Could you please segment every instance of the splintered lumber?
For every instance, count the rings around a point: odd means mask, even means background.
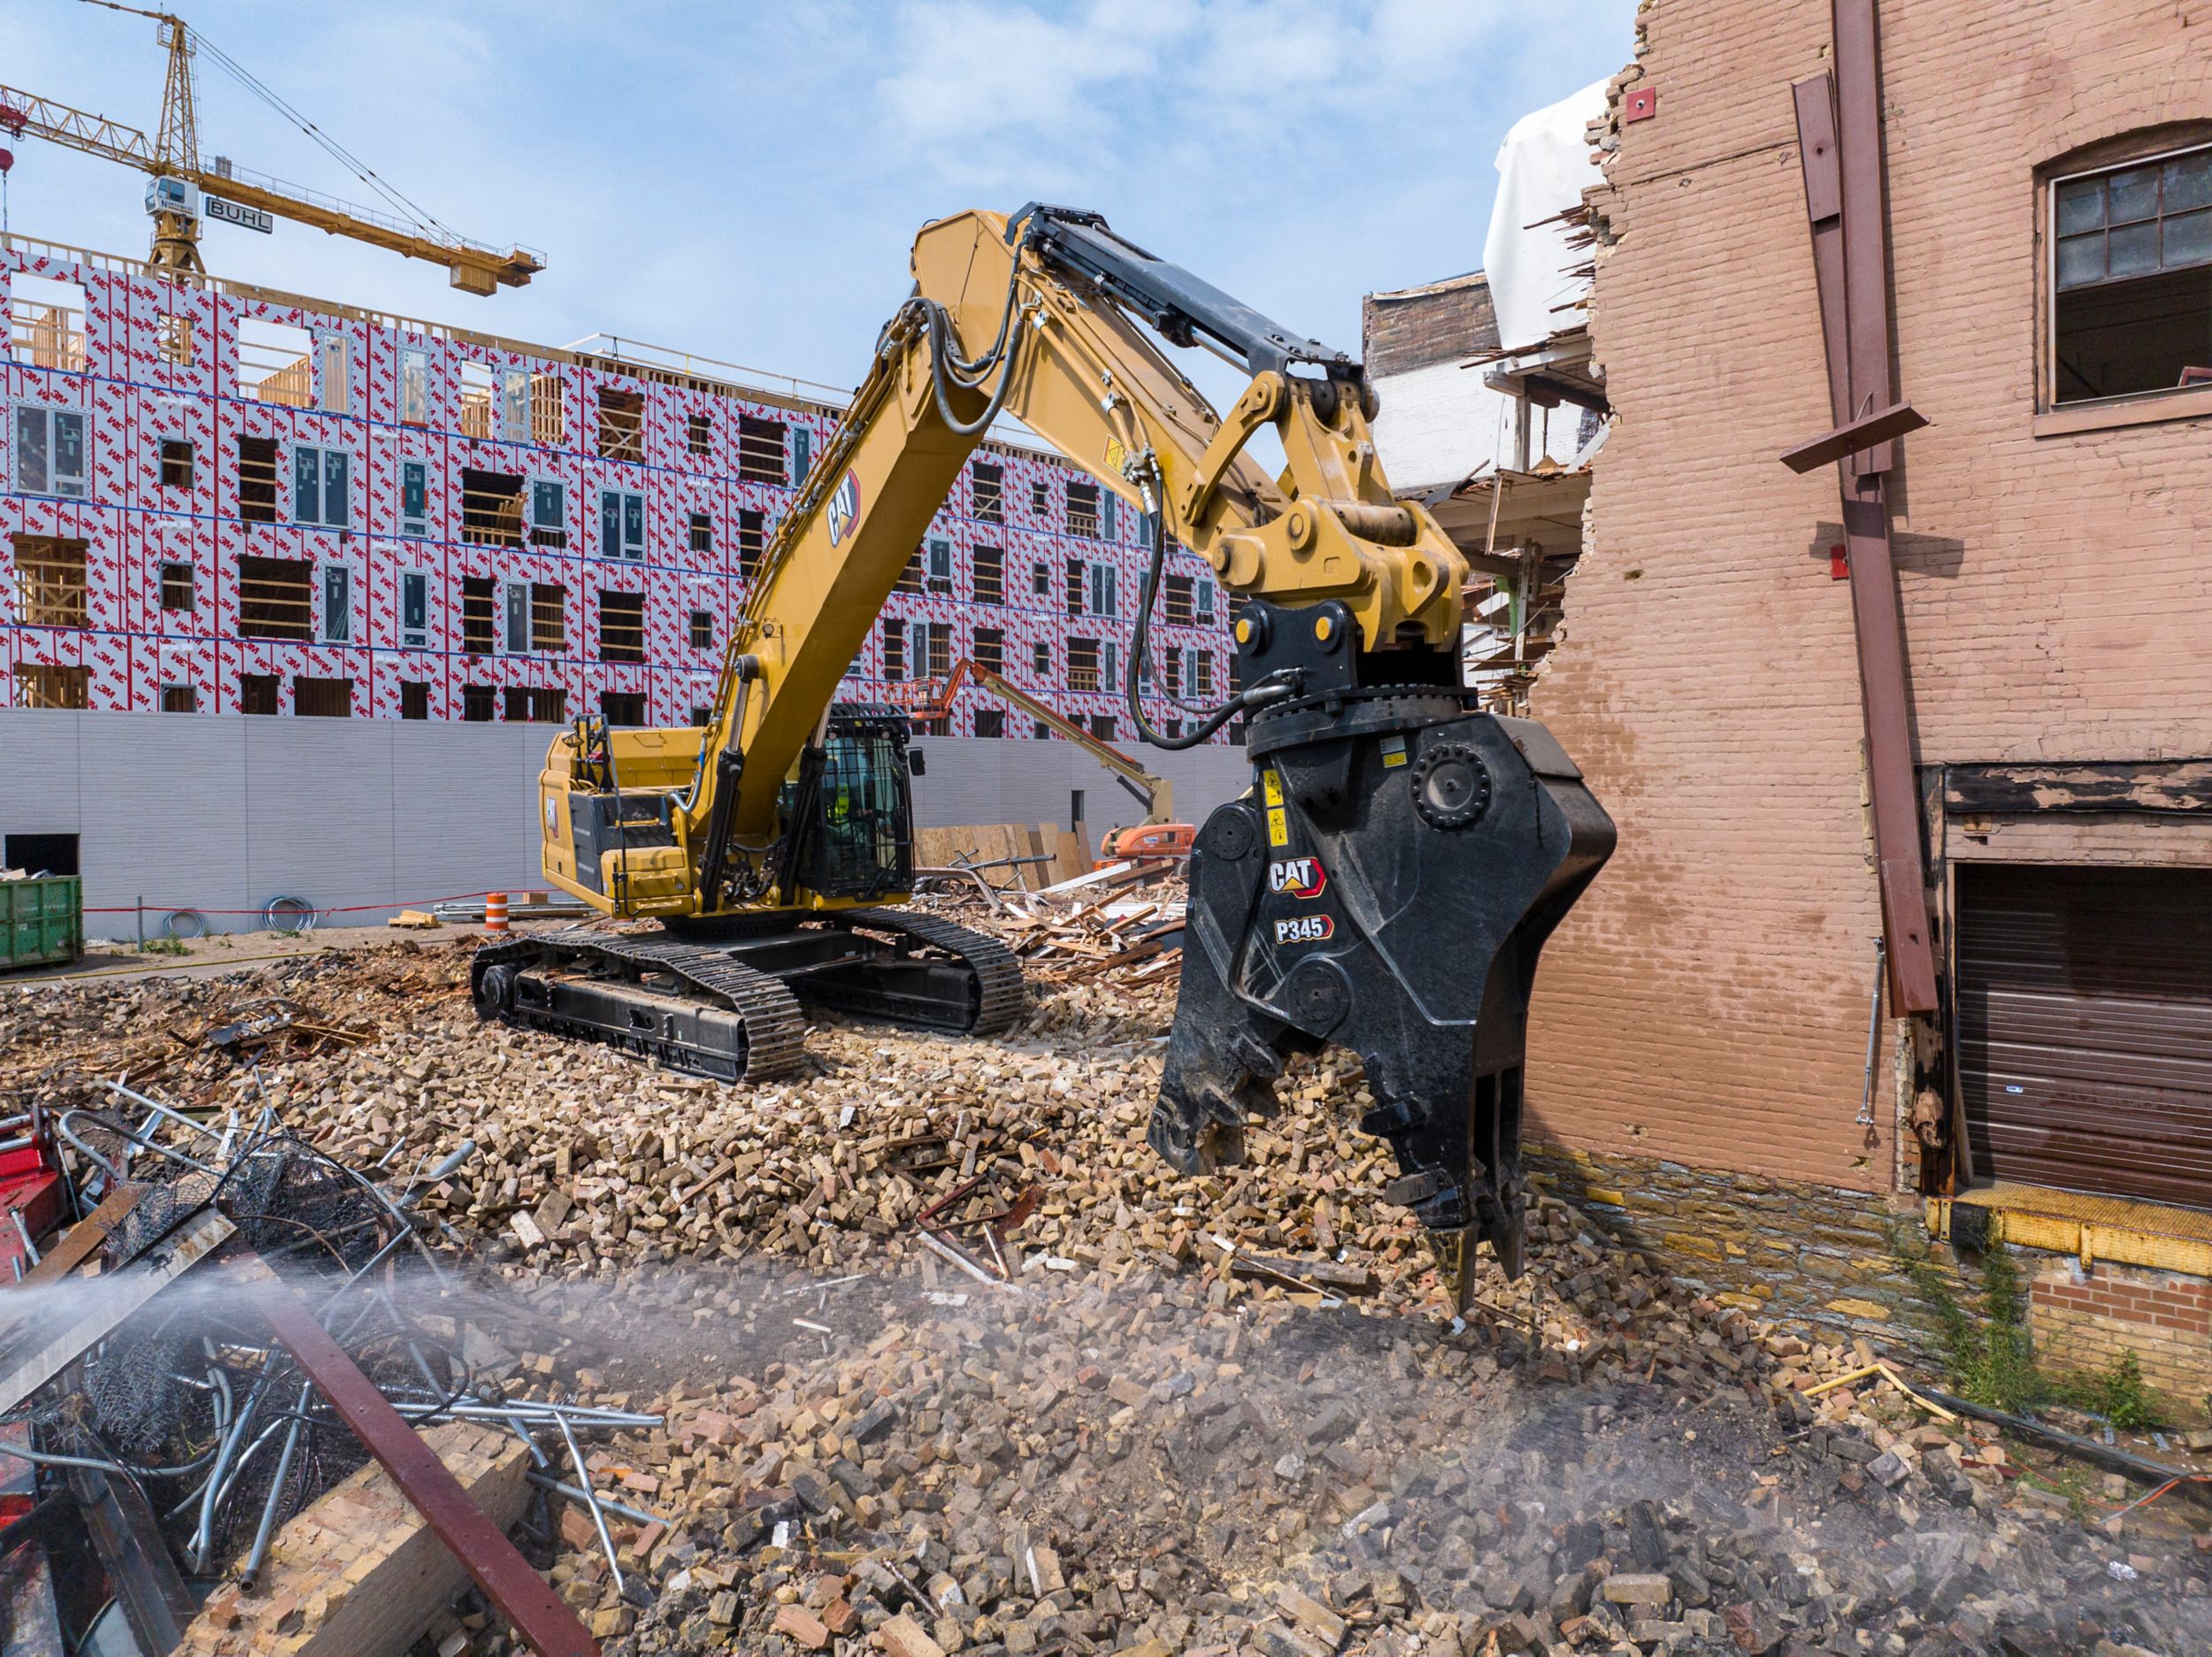
[[[96,1287],[88,1285],[73,1301],[66,1324],[58,1328],[50,1318],[35,1317],[18,1326],[14,1348],[0,1354],[0,1415],[12,1409],[233,1234],[234,1224],[219,1211],[210,1208],[191,1217],[177,1231],[127,1268],[100,1279]],[[4,1293],[0,1293],[0,1318],[8,1311]]]
[[[505,1534],[505,1527],[478,1505],[436,1452],[396,1409],[319,1323],[309,1306],[255,1257],[240,1272],[251,1299],[276,1336],[422,1518],[538,1657],[597,1657],[598,1648],[570,1607],[529,1565]]]
[[[387,927],[414,930],[426,930],[437,928],[442,924],[435,915],[426,911],[411,909],[403,909],[387,920]]]
[[[105,1243],[139,1201],[143,1187],[123,1186],[111,1193],[60,1241],[50,1246],[43,1256],[20,1280],[23,1285],[33,1285],[52,1282],[67,1276]]]
[[[323,1494],[284,1525],[273,1543],[258,1592],[247,1596],[233,1583],[217,1592],[184,1631],[180,1657],[231,1650],[282,1649],[292,1657],[378,1657],[408,1649],[465,1586],[467,1573],[383,1469],[372,1461]],[[447,1423],[422,1435],[426,1450],[492,1525],[503,1530],[520,1519],[528,1492],[529,1453],[517,1436],[480,1423]]]

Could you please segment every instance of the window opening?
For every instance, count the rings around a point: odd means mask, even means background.
[[[465,467],[461,471],[462,541],[471,543],[518,548],[522,545],[524,478]]]
[[[688,548],[695,553],[710,553],[712,549],[712,525],[710,514],[701,511],[694,511],[688,515]]]
[[[494,722],[496,717],[496,703],[495,688],[489,686],[465,685],[463,688],[463,706],[462,717],[464,722],[479,723]]]
[[[294,680],[294,705],[296,717],[351,717],[353,681],[349,679],[321,678],[297,675]]]
[[[294,520],[301,524],[343,529],[349,522],[349,456],[343,450],[301,445],[295,448],[294,487]]]
[[[19,664],[14,671],[18,705],[27,710],[84,710],[89,708],[89,669],[84,666]]]
[[[972,633],[972,655],[977,666],[995,674],[1003,674],[1003,656],[1004,634],[1002,629],[978,627]]]
[[[641,561],[645,554],[645,498],[642,493],[609,490],[601,492],[601,554],[605,558]]]
[[[1003,474],[1002,466],[976,463],[971,470],[972,516],[980,523],[1003,524]]]
[[[642,391],[602,386],[597,391],[597,451],[602,457],[640,462],[644,458],[643,443],[644,397]]]
[[[82,499],[87,495],[86,416],[80,410],[20,403],[16,409],[14,423],[16,487],[20,492]]]
[[[347,565],[333,564],[325,566],[323,575],[323,637],[326,643],[345,644],[351,642],[351,572]]]
[[[240,558],[240,635],[309,644],[313,641],[313,564],[308,561],[244,556]]]
[[[643,726],[648,721],[646,698],[643,693],[605,691],[601,695],[602,720],[609,726]]]
[[[941,538],[931,538],[927,543],[928,564],[927,589],[932,595],[949,597],[953,592],[952,548],[949,541]]]
[[[236,440],[239,459],[239,514],[242,522],[273,523],[277,521],[278,493],[277,473],[278,445],[273,439],[242,436]]]
[[[565,720],[565,692],[557,688],[511,687],[503,691],[503,717],[509,722],[560,723]]]
[[[540,447],[560,448],[565,444],[565,383],[557,372],[540,371],[531,376],[531,413],[532,440]]]
[[[494,654],[495,641],[495,584],[490,577],[463,577],[461,583],[462,610],[462,648],[465,656],[487,656]]]
[[[88,541],[83,539],[18,535],[13,538],[20,616],[24,625],[61,628],[84,628],[89,625],[88,571]]]
[[[1097,692],[1101,687],[1100,666],[1101,641],[1091,638],[1071,637],[1068,641],[1067,689],[1078,692]]]
[[[240,698],[242,713],[253,716],[277,716],[280,710],[280,682],[277,675],[249,673],[242,675]]]
[[[530,623],[530,649],[536,654],[559,656],[565,652],[565,589],[561,584],[540,582],[528,585]]]
[[[2212,147],[2054,181],[2053,190],[2053,397],[2059,404],[2212,383]]]
[[[319,406],[325,412],[345,413],[349,410],[350,384],[350,341],[345,334],[334,331],[318,331],[315,337],[320,368]]]
[[[704,411],[693,411],[687,418],[687,452],[695,456],[708,456],[712,451],[713,420],[711,413]]]
[[[883,678],[887,682],[898,682],[905,678],[905,638],[904,623],[898,618],[886,617],[882,624],[882,648]]]
[[[783,423],[741,414],[739,420],[739,475],[741,481],[782,485],[787,481],[786,450],[787,429]]]
[[[400,531],[403,535],[416,538],[426,538],[429,533],[429,518],[427,504],[427,463],[418,459],[402,462],[401,473],[402,479]]]
[[[403,572],[400,579],[400,642],[403,648],[426,649],[430,644],[429,576],[425,571]]]
[[[81,285],[31,275],[19,270],[12,278],[9,318],[10,352],[15,361],[33,367],[81,373],[86,366],[86,291]]]
[[[494,410],[497,395],[497,382],[490,364],[465,359],[459,364],[460,385],[460,431],[466,438],[488,439],[494,435]]]
[[[195,486],[195,451],[193,443],[185,440],[161,440],[158,448],[158,466],[160,485],[164,487],[188,490]]]
[[[1003,571],[1003,551],[998,547],[977,546],[972,554],[972,583],[976,602],[997,605],[1004,603]]]
[[[403,720],[427,720],[429,717],[428,681],[402,680],[400,687],[400,716]]]
[[[537,479],[532,484],[530,541],[534,546],[555,549],[565,548],[567,543],[565,523],[565,485],[557,481]]]
[[[237,387],[240,396],[267,403],[302,409],[314,408],[311,335],[305,327],[249,318],[239,321]]]
[[[159,359],[172,365],[189,366],[194,359],[195,340],[194,318],[188,314],[167,313],[157,318],[157,348]]]
[[[710,650],[713,647],[713,618],[710,610],[695,610],[689,613],[688,632],[691,648],[696,651]]]
[[[532,374],[526,366],[507,366],[502,372],[502,434],[506,441],[526,445],[533,441]]]
[[[737,543],[741,574],[749,579],[757,572],[764,550],[766,538],[764,512],[741,508],[738,515]]]
[[[163,612],[190,613],[196,609],[196,583],[194,565],[185,562],[165,562],[160,565],[160,602]]]
[[[398,351],[399,419],[402,424],[426,426],[431,423],[431,403],[430,387],[431,354],[426,347],[403,345]]]
[[[165,713],[192,713],[197,711],[197,699],[196,687],[189,686],[164,686],[161,690],[160,710]]]
[[[642,594],[601,590],[601,639],[600,659],[604,662],[641,664],[645,661],[644,598]]]

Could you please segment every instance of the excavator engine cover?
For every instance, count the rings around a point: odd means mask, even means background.
[[[1339,1046],[1359,1054],[1372,1102],[1359,1124],[1393,1145],[1402,1173],[1387,1191],[1428,1229],[1463,1311],[1477,1241],[1488,1239],[1509,1276],[1519,1273],[1525,1190],[1519,1159],[1526,1013],[1540,947],[1613,851],[1616,829],[1561,747],[1540,724],[1479,712],[1472,694],[1452,687],[1342,689],[1267,709],[1249,726],[1256,789],[1211,814],[1194,848],[1179,999],[1148,1142],[1184,1174],[1240,1160],[1245,1116],[1274,1113],[1273,1081],[1289,1054]]]

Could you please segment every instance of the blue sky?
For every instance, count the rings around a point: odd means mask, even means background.
[[[1517,117],[1618,69],[1631,53],[1633,0],[1577,0],[1549,5],[1469,0],[1121,0],[1095,5],[1022,0],[872,0],[599,4],[476,0],[465,7],[193,0],[184,13],[206,36],[458,233],[541,248],[549,268],[528,288],[480,299],[449,291],[442,271],[282,222],[273,237],[211,225],[203,244],[214,273],[557,345],[599,330],[838,385],[850,385],[906,285],[905,249],[923,219],[974,205],[1010,211],[1032,198],[1102,210],[1118,230],[1304,333],[1356,351],[1362,293],[1437,280],[1479,265],[1501,135]],[[64,0],[11,0],[0,12],[0,82],[151,128],[158,113],[162,60],[150,21]],[[23,139],[9,186],[16,232],[116,253],[143,254],[142,182],[120,168]],[[203,58],[198,78],[203,151],[359,202],[370,194],[242,86]]]

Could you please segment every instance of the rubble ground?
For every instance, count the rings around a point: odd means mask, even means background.
[[[1529,1272],[1509,1285],[1487,1262],[1468,1320],[1449,1320],[1418,1231],[1382,1198],[1387,1148],[1354,1132],[1362,1078],[1348,1055],[1296,1069],[1244,1167],[1197,1181],[1174,1177],[1142,1143],[1173,993],[1171,977],[1041,986],[1033,1014],[1005,1038],[979,1042],[824,1021],[798,1078],[749,1090],[653,1071],[599,1048],[476,1023],[466,996],[467,947],[402,943],[205,979],[34,986],[0,1000],[0,1092],[59,1103],[93,1073],[204,1106],[265,1101],[323,1152],[398,1176],[475,1139],[479,1155],[420,1205],[473,1263],[478,1289],[434,1317],[495,1302],[472,1355],[511,1384],[664,1414],[665,1426],[595,1450],[595,1483],[661,1520],[619,1522],[613,1535],[630,1587],[620,1593],[582,1508],[558,1504],[542,1564],[611,1651],[1237,1653],[1574,1652],[2194,1653],[2212,1650],[2204,1514],[2175,1495],[2098,1530],[2093,1481],[1969,1424],[1945,1428],[1870,1382],[1806,1395],[1872,1354],[1779,1331],[1679,1285],[1545,1195],[1532,1217]],[[981,1280],[918,1241],[922,1209],[979,1178],[950,1219],[1034,1203],[1002,1241],[1011,1284]],[[313,1011],[298,1027],[218,1048],[204,1033],[271,995]],[[461,1626],[488,1653],[504,1637],[473,1610]]]

